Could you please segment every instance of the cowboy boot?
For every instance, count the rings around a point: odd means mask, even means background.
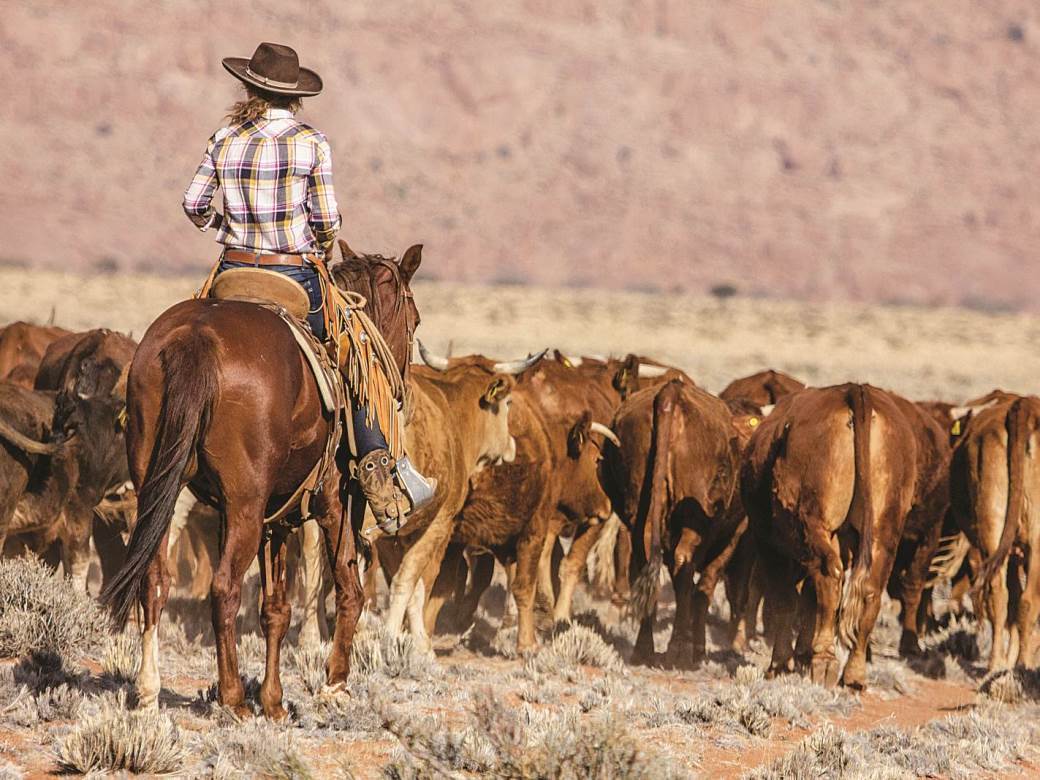
[[[388,534],[395,534],[403,527],[408,509],[408,501],[396,484],[393,475],[394,461],[387,449],[377,449],[363,456],[357,463],[357,479],[371,509],[378,529]]]

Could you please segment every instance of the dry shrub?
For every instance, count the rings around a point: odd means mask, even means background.
[[[115,699],[108,698],[102,699],[100,710],[85,720],[57,743],[56,752],[59,764],[67,771],[83,774],[119,770],[141,773],[161,774],[177,771],[186,757],[188,749],[181,743],[177,728],[167,715],[154,710],[126,710],[125,693],[121,692]]]
[[[422,680],[430,678],[439,671],[434,659],[417,645],[412,635],[388,632],[381,623],[371,628],[366,628],[355,635],[351,656],[351,668],[355,674],[366,676],[371,675],[380,675],[392,678],[403,678]]]
[[[315,776],[297,745],[292,731],[263,719],[257,719],[243,724],[221,729],[205,737],[202,746],[206,764],[214,777],[239,777],[244,776],[301,780]]]
[[[69,578],[60,578],[36,556],[0,560],[0,657],[18,657],[34,652],[49,652],[68,658],[80,655],[99,643],[108,632],[110,624],[106,614],[89,595],[74,588]]]
[[[15,700],[8,705],[3,712],[4,721],[25,727],[32,727],[42,722],[63,721],[74,720],[79,716],[84,697],[79,689],[64,683],[56,687],[46,689],[34,695],[30,693],[27,688],[23,688]]]
[[[140,637],[129,629],[118,634],[110,636],[101,654],[100,663],[103,673],[113,680],[119,682],[131,682],[135,680],[141,662],[140,647]]]
[[[596,667],[618,672],[624,669],[623,661],[616,651],[606,643],[598,633],[582,625],[571,624],[553,636],[550,642],[539,649],[525,664],[525,671],[532,674],[544,674],[566,672],[582,665]]]
[[[807,716],[820,713],[843,715],[850,712],[855,702],[849,695],[815,685],[800,677],[785,677],[766,681],[758,671],[744,665],[736,670],[736,685],[717,685],[710,691],[692,700],[680,703],[675,709],[673,722],[707,726],[723,730],[732,730],[756,736],[768,736],[773,718],[779,718],[794,726],[807,727],[811,724]],[[666,716],[662,722],[669,722]]]
[[[864,732],[847,733],[827,724],[805,739],[788,755],[747,775],[758,780],[852,776],[878,778],[916,776],[963,778],[973,778],[984,772],[998,772],[1008,769],[1011,763],[1029,757],[1040,731],[1035,724],[1035,712],[1026,717],[1020,710],[1011,715],[1005,708],[995,705],[963,715],[957,715],[933,721],[911,730],[883,726]]]
[[[756,780],[805,780],[846,776],[856,760],[854,749],[850,743],[848,734],[830,724],[823,724],[815,732],[805,739],[792,751],[768,766],[749,773],[746,777]]]
[[[417,717],[387,710],[386,727],[400,740],[403,751],[384,768],[384,776],[399,780],[464,774],[516,778],[672,778],[682,775],[661,757],[648,754],[642,749],[641,740],[630,733],[623,719],[612,713],[582,717],[576,708],[557,713],[534,710],[525,706],[519,712],[505,705],[489,690],[475,696],[469,727],[453,732],[440,717]]]
[[[898,662],[887,659],[880,659],[868,665],[868,681],[870,689],[875,692],[880,692],[883,698],[889,699],[904,695],[912,694],[914,689],[908,678],[906,667]]]
[[[1028,700],[1035,700],[1040,699],[1040,670],[1030,670],[1018,668],[1012,670],[1003,670],[992,673],[982,680],[979,686],[979,694],[983,699],[1006,704],[1018,704]]]
[[[300,677],[307,692],[313,695],[319,693],[327,681],[326,664],[331,648],[330,642],[321,642],[317,644],[310,644],[290,649],[289,654],[290,665]]]

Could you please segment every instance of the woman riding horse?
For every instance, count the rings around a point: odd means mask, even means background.
[[[137,603],[142,607],[142,644],[137,686],[141,706],[156,706],[161,689],[158,627],[170,587],[166,548],[175,504],[184,487],[221,512],[220,555],[210,589],[218,673],[218,701],[243,717],[252,713],[239,672],[235,621],[241,604],[243,576],[260,552],[262,593],[261,622],[268,648],[259,702],[268,718],[284,718],[279,653],[292,616],[286,592],[286,539],[293,521],[312,516],[320,528],[336,594],[335,629],[326,666],[326,693],[337,694],[347,687],[352,641],[364,598],[358,573],[357,536],[363,520],[366,494],[385,515],[403,499],[393,483],[384,433],[396,441],[396,432],[370,425],[368,413],[354,414],[363,467],[348,473],[343,448],[327,457],[340,429],[290,325],[277,310],[242,299],[197,298],[178,303],[160,315],[143,336],[127,375],[126,441],[130,474],[138,494],[138,510],[124,565],[101,594],[121,625]],[[240,263],[294,275],[314,291],[316,268],[322,275],[339,219],[331,186],[328,146],[323,136],[291,117],[300,95],[319,92],[319,77],[298,67],[295,51],[263,43],[250,61],[225,59],[225,66],[246,82],[251,95],[233,111],[239,119],[214,135],[185,203],[201,227],[218,226],[218,240],[226,245],[222,266]],[[407,377],[412,339],[420,318],[408,284],[421,262],[421,245],[410,248],[399,261],[344,251],[344,262],[332,269],[345,294],[367,303],[348,320],[367,335],[347,358],[356,375],[357,357],[381,343],[379,360],[370,364],[360,398],[386,400],[372,384],[389,376]],[[284,522],[267,522],[300,496],[300,486],[317,474],[324,473],[309,489],[307,510],[300,502]],[[209,204],[216,186],[224,188],[225,216],[216,215]],[[314,295],[310,309],[320,310],[321,301]]]
[[[215,226],[217,241],[225,246],[217,273],[236,268],[259,267],[282,274],[301,284],[311,301],[307,322],[318,339],[326,338],[323,294],[317,266],[330,260],[341,221],[333,185],[331,148],[324,134],[295,118],[303,97],[320,94],[323,85],[318,73],[299,66],[297,53],[288,46],[261,42],[250,59],[224,58],[223,66],[244,84],[246,95],[229,110],[229,124],[212,135],[199,168],[184,195],[183,207],[190,220],[203,232]],[[397,469],[417,478],[406,457],[396,464],[379,423],[392,426],[396,420],[379,418],[378,410],[365,407],[353,396],[353,428],[360,485],[380,527],[397,531],[410,507],[392,477]],[[224,210],[222,215],[213,208],[212,199],[217,186],[223,191]],[[427,501],[433,490],[423,490]]]

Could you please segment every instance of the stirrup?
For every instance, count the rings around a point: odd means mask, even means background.
[[[428,504],[434,497],[437,483],[435,479],[428,480],[416,470],[406,454],[396,461],[393,472],[397,483],[412,505],[407,514],[410,514]]]

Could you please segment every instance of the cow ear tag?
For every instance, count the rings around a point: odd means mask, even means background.
[[[951,430],[952,435],[957,436],[961,435],[961,422],[958,418],[953,424]]]
[[[748,421],[748,425],[752,428],[756,428],[760,423],[759,417],[751,417]]]

